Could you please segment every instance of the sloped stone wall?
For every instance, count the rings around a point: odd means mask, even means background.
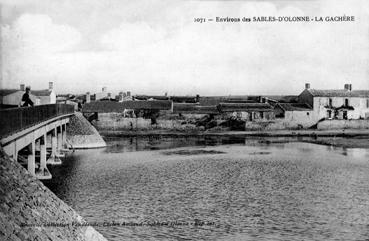
[[[6,155],[0,147],[0,240],[74,240],[92,240],[103,241],[107,240],[103,236],[90,226],[81,226],[86,222],[75,211],[61,200],[47,188],[38,180],[32,176],[20,165]],[[41,224],[46,225],[51,223],[66,224],[77,223],[82,225],[71,225],[63,227],[39,226],[35,227],[27,226],[22,226],[22,224],[32,224],[30,225]]]
[[[75,149],[94,148],[105,147],[106,143],[100,135],[96,128],[90,124],[88,120],[81,114],[83,113],[76,112],[75,115],[70,118],[69,126],[67,128],[67,141],[70,146]]]

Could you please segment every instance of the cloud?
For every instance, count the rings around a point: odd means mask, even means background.
[[[13,83],[28,82],[28,83],[41,76],[52,78],[53,73],[52,72],[58,64],[58,62],[49,62],[51,57],[69,49],[81,41],[81,35],[75,28],[65,25],[61,25],[55,24],[49,16],[45,15],[39,15],[23,14],[11,25],[5,25],[1,26],[2,30],[2,46],[3,52],[2,56],[3,64],[3,77],[4,81],[3,86],[10,87]],[[41,83],[35,85],[41,87]],[[46,86],[45,83],[42,87]]]
[[[165,27],[167,22],[163,21],[160,31],[154,31],[141,23],[125,23],[119,28],[111,30],[102,37],[102,44],[108,44],[117,50],[108,61],[110,67],[115,70],[108,74],[111,86],[119,86],[121,76],[127,76],[127,71],[130,75],[128,83],[136,83],[129,87],[134,88],[139,83],[146,83],[148,91],[159,93],[169,89],[175,92],[185,93],[226,94],[231,93],[240,94],[263,93],[298,93],[302,88],[304,82],[311,82],[315,88],[337,88],[347,81],[354,83],[356,87],[366,88],[368,74],[365,65],[368,61],[368,22],[364,19],[368,12],[366,2],[360,1],[358,5],[347,4],[339,5],[330,0],[320,5],[320,11],[311,16],[341,15],[345,14],[358,16],[357,23],[254,23],[249,24],[213,23],[183,25],[170,35]],[[261,3],[249,2],[245,3],[235,2],[228,3],[220,2],[202,2],[200,3],[185,3],[183,8],[190,9],[193,17],[208,17],[277,16],[310,16],[311,12],[305,12],[300,8],[289,6],[279,9],[272,3],[265,2]],[[121,64],[120,59],[127,64]]]
[[[22,14],[11,27],[9,25],[5,30],[5,41],[10,41],[24,51],[34,51],[51,53],[63,51],[76,44],[81,41],[81,36],[79,32],[70,26],[54,24],[49,16],[45,15],[40,15]]]
[[[164,34],[163,30],[159,28],[155,29],[145,22],[141,22],[136,24],[122,23],[119,28],[111,30],[104,34],[101,39],[102,44],[109,49],[113,49],[117,50],[122,49],[131,49],[132,47],[137,48],[137,47],[149,44],[151,45],[156,43],[164,38]]]
[[[309,82],[316,88],[339,88],[346,82],[351,82],[355,88],[368,88],[369,28],[369,2],[364,0],[335,2],[331,0],[307,2],[285,1],[283,5],[270,1],[165,1],[160,3],[153,1],[134,3],[115,1],[99,2],[98,7],[105,11],[98,11],[96,2],[90,3],[84,8],[76,2],[73,8],[62,8],[63,4],[48,6],[52,9],[58,9],[58,14],[51,11],[47,14],[23,14],[8,26],[3,27],[4,43],[8,52],[6,56],[8,86],[13,81],[27,80],[41,86],[51,79],[57,81],[56,85],[64,92],[98,91],[102,85],[113,91],[130,90],[136,93],[161,94],[167,91],[171,94],[194,94],[207,95],[268,93],[275,94],[296,94],[300,92],[304,83]],[[212,18],[219,17],[268,16],[322,16],[343,14],[356,16],[356,22],[320,23],[194,23],[196,17]],[[60,20],[71,15],[67,25]],[[80,12],[86,7],[90,13]]]

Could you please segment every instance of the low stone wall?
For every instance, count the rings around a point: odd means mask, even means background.
[[[0,147],[0,240],[74,240],[86,240],[107,241],[103,236],[90,226],[81,226],[86,222],[75,211],[61,200],[38,180],[32,176],[20,165],[5,154]],[[22,224],[39,224],[46,225],[51,223],[64,224],[68,224],[77,223],[81,225],[59,227],[43,226],[32,227],[28,226],[22,226]]]
[[[99,113],[97,121],[93,121],[92,124],[99,130],[149,130],[157,129],[170,130],[193,130],[200,129],[195,125],[188,122],[189,121],[174,119],[167,120],[161,119],[156,119],[157,124],[151,124],[151,119],[137,118],[125,118],[122,113]]]
[[[318,124],[317,128],[320,130],[325,130],[344,129],[369,129],[369,120],[365,119],[367,120],[325,120],[319,123]]]
[[[276,120],[262,121],[246,121],[245,128],[246,131],[259,131],[264,130],[262,131],[277,130],[289,130],[302,129],[306,129],[310,127],[315,124],[313,121],[305,121],[307,122],[299,121],[294,121],[282,119],[274,119]]]
[[[183,116],[180,118],[171,118],[167,116],[166,119],[162,118],[156,120],[157,124],[152,125],[150,119],[138,118],[125,118],[122,113],[99,113],[97,121],[93,121],[92,123],[98,130],[105,131],[121,131],[152,130],[157,129],[183,131],[190,130],[203,131],[205,127],[199,127],[194,124],[205,115],[193,115]],[[258,131],[287,130],[306,129],[317,123],[311,118],[296,118],[294,119],[290,118],[254,121],[246,121],[245,128],[246,131]],[[226,116],[222,116],[215,119],[217,120],[218,124],[230,118]]]
[[[105,147],[106,143],[100,135],[96,128],[90,124],[86,118],[80,113],[76,112],[74,116],[70,118],[69,125],[67,129],[67,142],[72,148],[77,149],[96,148]]]

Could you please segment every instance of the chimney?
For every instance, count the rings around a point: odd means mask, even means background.
[[[119,92],[118,99],[118,101],[123,101],[124,97],[124,93],[123,92]]]
[[[107,93],[107,97],[110,98],[111,98],[111,93]]]
[[[87,92],[86,95],[86,103],[90,103],[91,99],[90,92]]]
[[[106,92],[107,91],[107,87],[102,87],[102,92]]]
[[[129,91],[127,91],[127,97],[130,97],[131,96],[131,92]]]
[[[310,89],[310,83],[305,83],[305,89]]]
[[[21,91],[25,91],[25,84],[20,84],[20,89]]]
[[[52,91],[53,89],[53,82],[49,82],[49,91]]]
[[[349,91],[353,90],[352,89],[352,84],[345,84],[344,86],[344,90]]]

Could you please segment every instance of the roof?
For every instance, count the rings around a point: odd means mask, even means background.
[[[369,97],[369,90],[353,90],[351,91],[342,89],[336,90],[325,90],[311,89],[307,89],[307,91],[311,93],[314,97]]]
[[[245,111],[266,111],[264,112],[273,111],[272,106],[266,103],[221,103],[219,104],[219,108],[222,112],[226,112]]]
[[[171,101],[126,101],[122,102],[108,101],[96,101],[88,103],[87,103],[83,105],[83,112],[98,112],[102,113],[117,112],[123,112],[125,108],[126,109],[152,110],[170,110],[171,108]]]
[[[31,90],[30,93],[36,96],[48,96],[53,92],[47,89],[45,90]]]
[[[264,96],[262,97],[267,97],[269,100],[281,102],[286,103],[296,103],[298,100],[298,96],[294,95],[266,95],[268,96]]]
[[[141,95],[137,95],[133,97],[138,100],[146,100],[150,99],[159,100],[169,100],[169,97],[167,96],[155,96]]]
[[[285,111],[311,111],[312,109],[308,104],[302,103],[278,103],[277,106],[279,106]]]
[[[222,102],[227,98],[223,97],[200,97],[199,101],[200,105],[206,106],[217,105]]]
[[[229,98],[231,99],[226,99],[222,101],[225,103],[256,103],[256,101],[254,100],[245,99],[237,98]]]
[[[195,103],[199,100],[198,99],[196,96],[171,96],[170,99],[174,102],[180,102]]]
[[[21,90],[16,89],[0,89],[0,96],[6,96],[10,94],[14,93]]]
[[[86,101],[86,94],[81,94],[83,95],[79,95],[75,96],[75,99],[79,100]]]
[[[52,91],[45,89],[47,90],[31,90],[30,93],[31,94],[35,96],[48,96],[50,95]],[[4,96],[17,92],[22,90],[16,89],[0,89],[0,96]],[[21,91],[24,92],[26,91]]]
[[[218,107],[214,105],[208,106],[204,106],[196,104],[190,103],[174,103],[173,106],[173,112],[176,113],[183,113],[202,114],[218,114],[219,112],[217,108]]]
[[[258,102],[253,99],[250,99],[249,96],[204,96],[199,98],[199,103],[204,106],[217,105],[224,102],[231,103],[249,103]]]

